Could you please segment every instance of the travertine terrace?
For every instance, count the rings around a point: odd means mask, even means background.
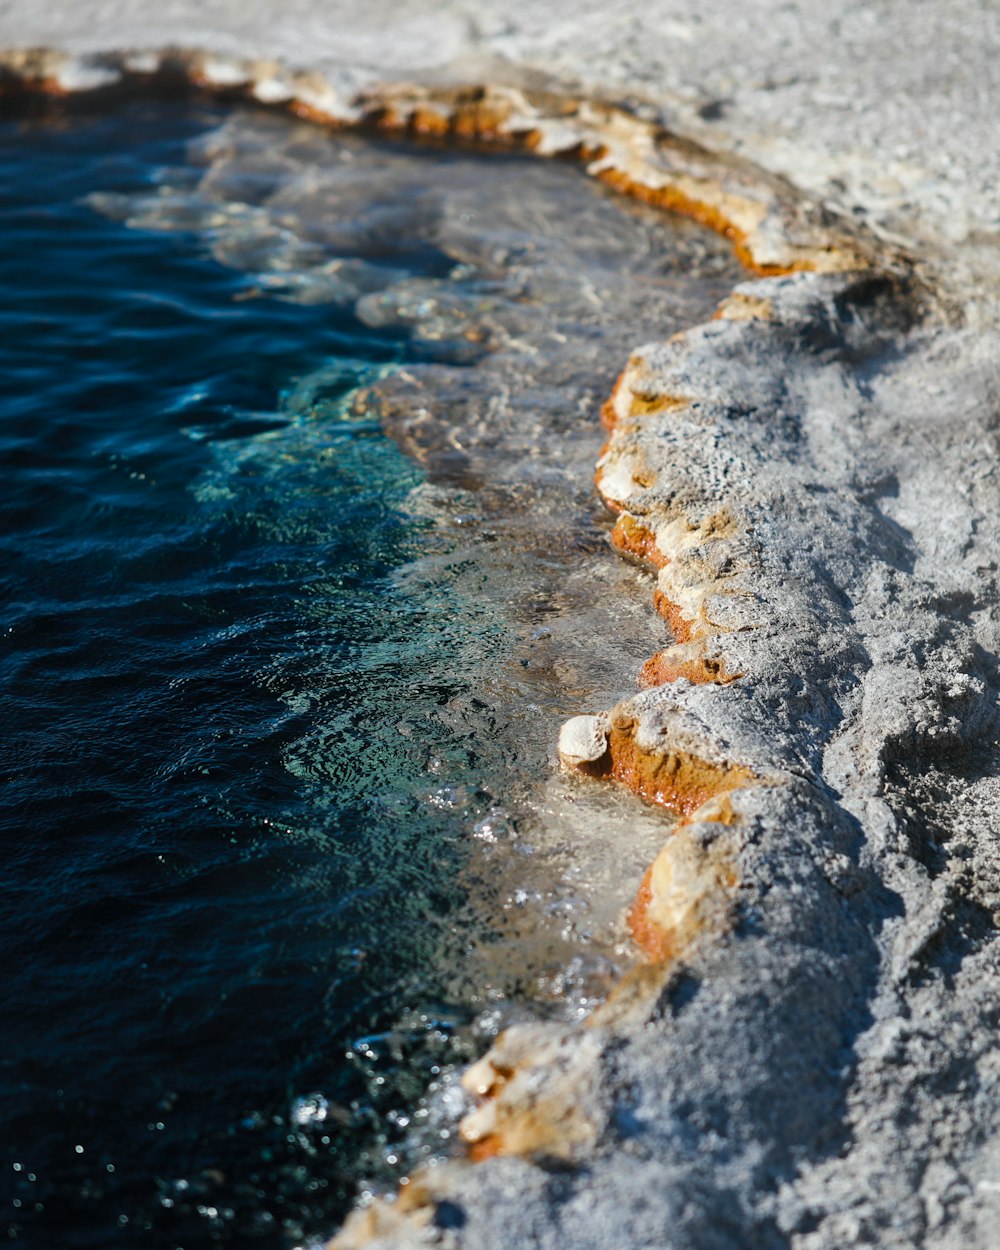
[[[81,4],[62,24],[15,2],[0,11],[9,92],[119,91],[164,77],[288,107],[321,121],[528,147],[542,156],[570,155],[620,191],[695,217],[731,238],[749,272],[712,320],[665,341],[638,343],[603,411],[609,439],[597,467],[597,489],[616,516],[613,545],[657,572],[652,603],[673,632],[614,708],[580,708],[559,742],[564,766],[627,785],[677,815],[627,917],[636,946],[636,968],[582,1025],[529,1024],[507,1031],[467,1074],[466,1156],[411,1178],[397,1197],[355,1213],[332,1246],[651,1248],[992,1246],[1000,1207],[1000,846],[997,833],[1000,612],[997,452],[1000,376],[995,360],[998,230],[982,192],[998,161],[980,140],[996,47],[995,16],[969,3],[926,14],[889,4],[881,35],[857,6],[831,17],[811,3],[790,14],[725,4],[710,23],[682,4],[669,16],[632,4],[613,33],[559,5],[543,18],[517,4],[506,19],[445,6],[436,45],[418,6],[386,19],[379,74],[375,17],[360,18],[337,45],[345,13],[303,2],[277,16],[263,2],[240,14],[179,4],[139,28],[135,15]],[[923,166],[903,138],[919,124],[931,149]],[[831,95],[853,105],[831,121]]]

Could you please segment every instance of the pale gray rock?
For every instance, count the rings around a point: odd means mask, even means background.
[[[560,732],[558,747],[560,758],[569,765],[577,765],[598,760],[603,757],[607,749],[607,725],[606,718],[602,716],[585,715],[572,718],[564,723]]]

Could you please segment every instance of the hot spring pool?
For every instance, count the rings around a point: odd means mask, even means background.
[[[595,915],[591,895],[607,864],[572,858],[587,834],[630,829],[637,872],[657,821],[627,796],[580,792],[552,775],[552,746],[560,719],[617,692],[663,636],[635,573],[610,556],[589,481],[600,437],[595,414],[630,346],[706,316],[739,272],[721,243],[615,199],[566,166],[338,137],[261,112],[176,103],[133,103],[110,116],[67,115],[0,125],[3,185],[0,484],[6,732],[2,738],[5,1000],[0,1096],[7,1213],[13,1244],[83,1247],[293,1246],[332,1232],[362,1183],[381,1183],[448,1145],[456,1108],[450,1075],[512,1011],[575,1011],[616,975],[615,917]]]

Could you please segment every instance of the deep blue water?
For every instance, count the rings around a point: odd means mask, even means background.
[[[196,236],[127,228],[94,212],[87,194],[154,188],[161,166],[183,164],[185,142],[217,120],[211,109],[145,106],[108,118],[0,126],[2,333],[0,337],[0,483],[4,729],[0,742],[3,854],[0,942],[5,966],[0,1088],[1,1195],[14,1244],[60,1247],[285,1245],[334,1228],[361,1176],[392,1150],[394,1110],[412,1106],[438,1061],[454,1061],[462,1010],[449,1002],[437,969],[460,957],[462,829],[491,802],[489,771],[444,714],[469,664],[503,652],[494,622],[461,612],[445,595],[402,594],[393,573],[437,540],[404,506],[420,472],[346,401],[355,387],[391,364],[421,355],[400,333],[367,329],[341,309],[245,298],[247,278],[214,262]],[[439,272],[443,258],[422,248],[392,258],[416,274]]]
[[[0,940],[5,972],[0,1020],[0,1201],[13,1245],[74,1250],[228,1247],[289,1250],[331,1234],[364,1182],[385,1186],[454,1139],[453,1071],[513,1014],[585,1012],[620,973],[618,912],[647,864],[637,811],[556,776],[549,757],[560,720],[586,707],[610,706],[665,635],[642,584],[607,551],[606,524],[589,484],[601,437],[595,415],[633,343],[705,318],[739,274],[725,244],[621,201],[559,162],[361,141],[256,111],[132,101],[114,116],[0,122],[0,538],[2,735],[0,739]]]

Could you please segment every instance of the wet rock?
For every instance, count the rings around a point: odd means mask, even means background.
[[[461,1136],[471,1147],[472,1158],[480,1160],[502,1155],[570,1161],[585,1157],[597,1142],[605,1117],[597,1095],[597,1067],[602,1048],[599,1036],[591,1030],[581,1038],[574,1031],[543,1024],[514,1026],[503,1033],[487,1054],[464,1072],[462,1087],[482,1104],[463,1118],[460,1128]]]
[[[603,716],[581,716],[572,718],[563,724],[559,737],[559,754],[564,763],[572,766],[599,761],[607,753],[609,721]]]

